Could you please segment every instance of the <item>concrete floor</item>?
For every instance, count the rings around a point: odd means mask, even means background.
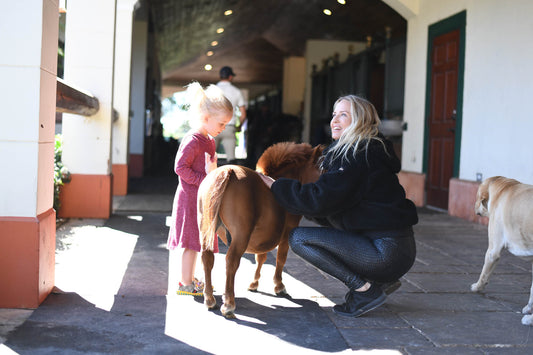
[[[421,209],[419,213],[420,221],[415,227],[418,253],[415,265],[402,280],[403,286],[390,296],[384,306],[359,318],[339,317],[331,311],[333,305],[342,301],[346,289],[341,283],[309,265],[290,252],[283,277],[290,297],[276,297],[273,293],[272,277],[276,255],[270,255],[264,267],[259,292],[246,291],[254,270],[253,255],[244,255],[236,279],[236,320],[226,320],[218,310],[208,311],[203,304],[203,298],[175,295],[168,286],[169,254],[165,247],[168,229],[166,222],[172,203],[174,183],[171,179],[156,190],[146,191],[141,188],[125,197],[114,199],[114,213],[109,220],[71,219],[57,229],[56,289],[37,310],[0,310],[0,352],[26,354],[239,354],[378,353],[405,354],[520,354],[533,353],[533,335],[530,327],[521,325],[521,310],[528,300],[531,283],[531,264],[505,252],[484,294],[470,293],[470,286],[479,276],[487,244],[487,227],[451,217],[444,213]],[[215,294],[219,305],[224,284],[224,247],[215,262],[214,275]]]

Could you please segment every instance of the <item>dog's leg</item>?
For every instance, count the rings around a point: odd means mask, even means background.
[[[481,273],[477,282],[471,285],[471,290],[474,292],[478,292],[482,291],[488,282],[489,278],[498,262],[500,258],[501,252],[503,248],[503,235],[500,231],[494,230],[496,228],[490,228],[492,227],[489,222],[488,241],[488,248],[486,252],[485,257],[484,264]]]
[[[530,293],[530,297],[527,305],[522,309],[522,313],[525,314],[531,314],[533,309],[533,281],[531,286]],[[529,325],[533,325],[533,317],[530,317],[530,323],[527,324]],[[532,275],[533,273],[533,261],[532,263]],[[523,325],[524,323],[524,318],[522,321]]]
[[[529,314],[523,316],[521,322],[524,325],[533,325],[533,315]]]

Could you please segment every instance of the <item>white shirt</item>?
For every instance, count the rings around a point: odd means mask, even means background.
[[[233,85],[228,81],[219,81],[216,85],[221,89],[226,97],[232,104],[234,109],[233,116],[228,125],[235,125],[237,121],[236,113],[239,112],[240,114],[240,107],[245,105],[245,101],[241,91],[237,87]]]

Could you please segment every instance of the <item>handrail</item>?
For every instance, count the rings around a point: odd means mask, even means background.
[[[56,112],[77,114],[85,116],[91,116],[97,113],[99,109],[99,102],[97,98],[90,94],[82,91],[67,84],[60,78],[57,78],[56,103]]]

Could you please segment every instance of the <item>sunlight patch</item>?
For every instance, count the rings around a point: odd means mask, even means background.
[[[68,253],[56,253],[56,287],[65,292],[74,292],[99,308],[109,311],[113,305],[115,296],[118,292],[139,236],[105,227],[84,226],[76,227],[68,244]]]
[[[3,344],[0,344],[0,354],[4,354],[9,355],[13,354],[14,355],[18,354],[18,353],[12,350]]]

